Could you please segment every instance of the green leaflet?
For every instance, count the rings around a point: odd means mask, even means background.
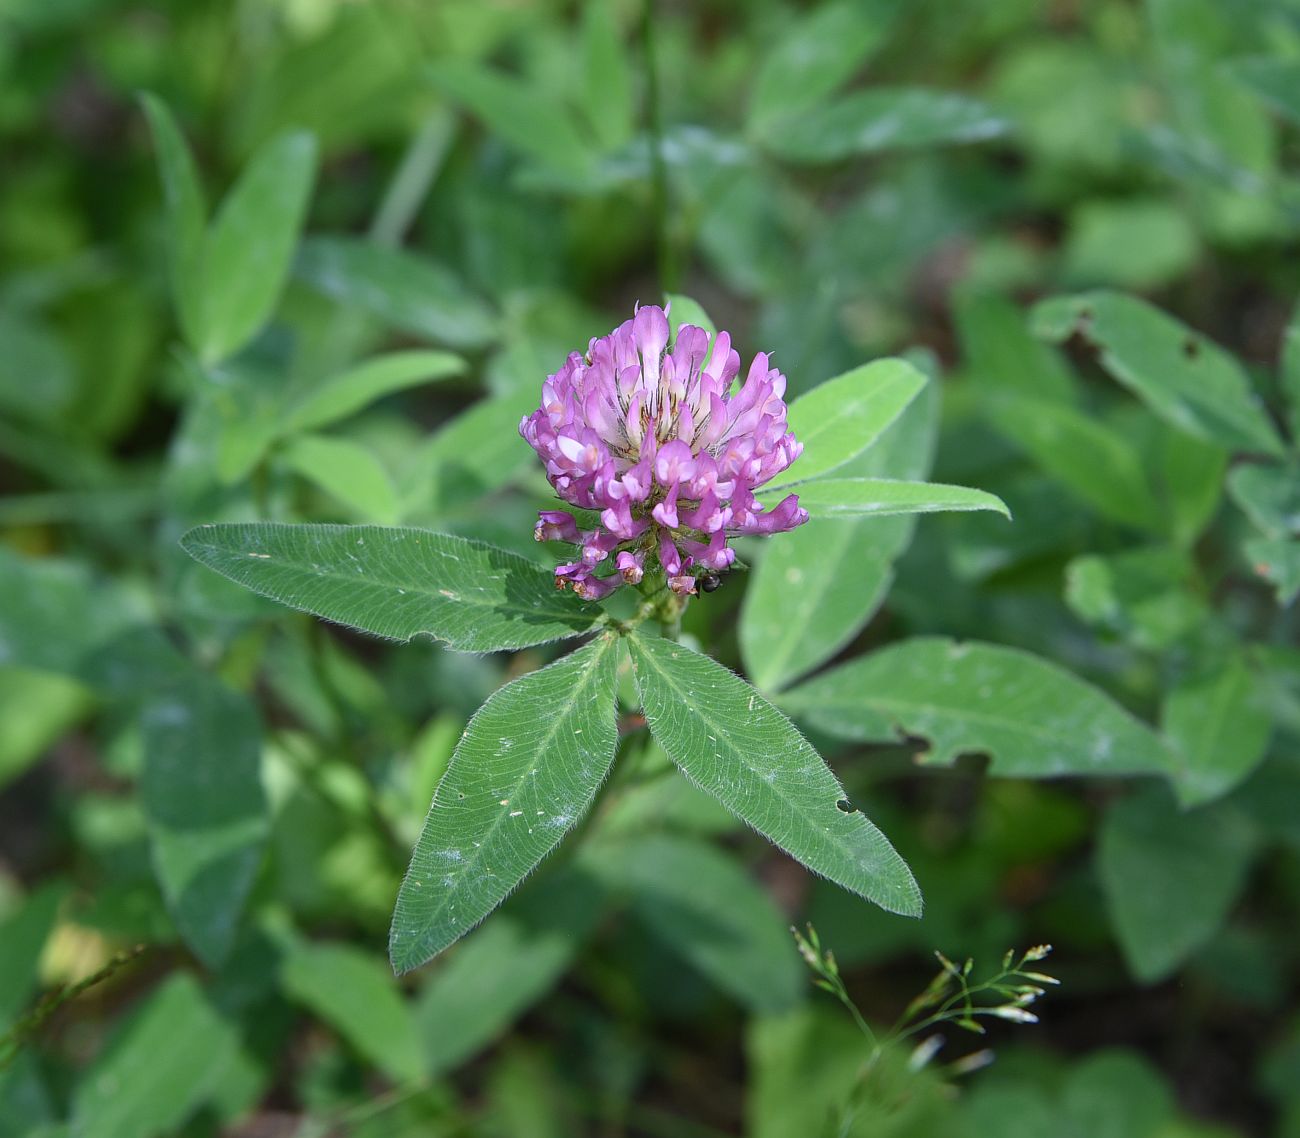
[[[885,597],[893,581],[893,561],[910,544],[916,521],[911,517],[866,518],[814,520],[767,543],[746,587],[739,633],[747,676],[763,690],[776,690],[820,664],[853,639]],[[855,475],[885,475],[915,478],[928,474],[938,425],[939,385],[931,382],[872,446],[842,469]]]
[[[954,511],[994,510],[1010,518],[1010,510],[997,496],[978,489],[933,483],[871,478],[820,479],[797,487],[799,502],[813,518],[853,518]],[[764,487],[764,499],[770,508],[778,491],[770,492]]]
[[[363,518],[390,526],[397,521],[400,514],[397,492],[387,471],[372,450],[350,439],[314,434],[303,434],[295,437],[284,446],[280,456],[285,464]]]
[[[595,155],[578,130],[578,125],[569,109],[543,89],[497,70],[466,60],[443,59],[429,70],[433,85],[449,98],[465,107],[482,119],[508,144],[541,164],[580,176],[592,167]]]
[[[422,633],[443,641],[456,650],[477,652],[517,648],[581,634],[593,626],[601,613],[568,593],[556,591],[552,574],[523,558],[480,542],[413,528],[250,523],[200,526],[188,532],[180,543],[195,559],[253,591],[300,610],[383,637],[406,641]]]
[[[766,490],[770,493],[817,478],[838,468],[871,446],[905,409],[926,384],[926,377],[915,367],[903,359],[882,359],[852,370],[818,385],[789,405],[788,426],[805,449],[799,459]]]
[[[144,92],[141,100],[154,139],[168,225],[168,254],[170,281],[179,323],[187,339],[196,344],[202,335],[203,299],[201,288],[204,232],[207,223],[202,190],[192,154],[179,127],[166,104],[154,95]]]
[[[208,225],[202,191],[193,157],[170,111],[159,98],[145,93],[141,100],[154,138],[168,222],[168,249],[172,290],[179,320],[188,341],[206,364],[215,364],[233,355],[253,338],[272,315],[284,286],[306,214],[316,173],[316,143],[310,133],[290,132],[270,140],[252,158]]]
[[[1040,399],[1005,396],[989,400],[988,420],[1009,442],[1028,453],[1042,468],[1098,514],[1130,526],[1159,531],[1165,523],[1160,509],[1152,493],[1137,448],[1099,420],[1066,404]]]
[[[861,811],[849,805],[841,785],[808,741],[759,693],[720,664],[681,645],[661,639],[631,635],[628,640],[638,688],[652,732],[672,760],[697,784],[720,800],[725,806],[809,868],[893,912],[918,916],[922,907],[919,890],[908,868],[884,836]]]
[[[496,692],[471,719],[437,790],[397,900],[390,938],[390,958],[398,974],[416,968],[465,934],[506,898],[586,812],[613,762],[617,738],[615,723],[616,638],[607,634],[553,664],[515,680]]]

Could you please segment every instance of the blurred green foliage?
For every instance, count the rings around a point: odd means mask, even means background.
[[[0,8],[0,1025],[0,1137],[211,1135],[960,1135],[1300,1136],[1300,806],[1300,324],[1290,326],[1300,222],[1300,8],[1290,0],[922,0],[653,4],[414,0],[11,0]],[[981,515],[814,524],[783,540],[825,550],[812,604],[780,543],[745,551],[755,568],[689,609],[686,631],[795,714],[911,864],[928,902],[921,922],[886,914],[796,868],[678,776],[634,722],[593,822],[486,925],[428,968],[396,982],[384,963],[387,917],[432,791],[469,716],[503,680],[546,663],[549,649],[483,657],[364,641],[278,609],[191,563],[176,541],[194,523],[222,520],[401,522],[486,539],[546,564],[530,533],[546,488],[516,427],[565,355],[666,291],[692,295],[747,351],[772,350],[795,394],[882,355],[912,349],[939,377],[859,477],[932,477],[997,492],[1017,520]],[[911,1073],[903,1055],[857,1090],[862,1041],[840,1010],[798,982],[783,925],[812,917],[868,1019],[890,1022],[928,979],[932,949],[992,962],[1011,946],[1050,941],[1061,980],[1038,1026],[994,1029],[998,1065],[950,1086],[942,1062]],[[963,720],[943,696],[1002,683],[1026,700],[1006,724]],[[1097,713],[1044,728],[1059,684],[1085,687]],[[783,604],[806,614],[799,645],[763,620]],[[822,695],[870,668],[848,713]],[[940,637],[988,642],[957,666]],[[861,1107],[850,1130],[826,1130],[850,1094]],[[1047,658],[1024,692],[1023,653]],[[846,646],[884,651],[844,664]]]

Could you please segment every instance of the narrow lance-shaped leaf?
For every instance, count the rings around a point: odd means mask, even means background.
[[[947,766],[963,753],[988,753],[994,775],[1025,777],[1169,773],[1173,761],[1156,734],[1097,689],[1055,665],[1024,652],[987,644],[954,642],[943,638],[920,638],[904,641],[826,672],[783,695],[781,706],[818,729],[847,739],[886,742],[915,737],[930,741],[925,762]]]
[[[317,145],[309,134],[293,133],[274,140],[258,152],[220,207],[205,241],[203,272],[203,315],[199,352],[210,363],[226,358],[247,343],[269,319],[284,285],[304,219],[315,175]]]
[[[460,651],[480,652],[523,647],[581,634],[598,620],[601,611],[555,589],[553,574],[517,555],[480,542],[414,528],[250,523],[199,526],[185,534],[180,543],[195,559],[261,595],[323,618],[397,641],[427,634]]]
[[[801,507],[806,508],[812,518],[853,518],[937,512],[991,510],[1010,518],[1010,510],[997,496],[978,489],[934,483],[865,478],[821,479],[796,487]],[[764,500],[769,502],[776,495],[764,488]]]
[[[421,965],[473,928],[508,896],[586,812],[613,762],[617,738],[615,718],[616,640],[608,634],[557,662],[515,680],[495,693],[472,718],[440,783],[397,900],[390,937],[390,955],[394,969],[401,974]]]
[[[206,215],[201,187],[193,157],[180,130],[166,105],[154,95],[146,93],[140,96],[154,140],[168,223],[168,252],[171,283],[178,319],[186,338],[196,346],[202,333],[202,277]]]
[[[652,732],[672,760],[696,783],[750,825],[808,867],[888,910],[906,915],[920,915],[921,895],[910,871],[884,835],[846,797],[842,786],[809,742],[751,686],[713,660],[674,642],[634,635],[628,639],[639,692]]]
[[[790,470],[767,489],[771,492],[816,478],[843,465],[870,446],[891,425],[925,385],[925,376],[913,365],[902,359],[884,359],[859,367],[816,386],[789,405],[788,425],[805,449]]]

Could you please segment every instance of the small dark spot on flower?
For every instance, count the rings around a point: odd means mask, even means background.
[[[1192,360],[1197,359],[1200,354],[1201,348],[1197,339],[1189,336],[1184,340],[1182,348],[1183,354],[1187,359]]]
[[[857,812],[857,807],[852,804],[848,799],[841,799],[836,802],[836,808],[842,812],[850,814]]]

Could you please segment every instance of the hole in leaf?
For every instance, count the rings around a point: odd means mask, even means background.
[[[841,799],[836,802],[836,808],[842,812],[847,813],[852,813],[857,812],[857,807],[852,804],[848,799]]]
[[[1200,353],[1200,344],[1194,337],[1189,337],[1184,340],[1183,347],[1183,353],[1186,358],[1190,360],[1196,359]]]

